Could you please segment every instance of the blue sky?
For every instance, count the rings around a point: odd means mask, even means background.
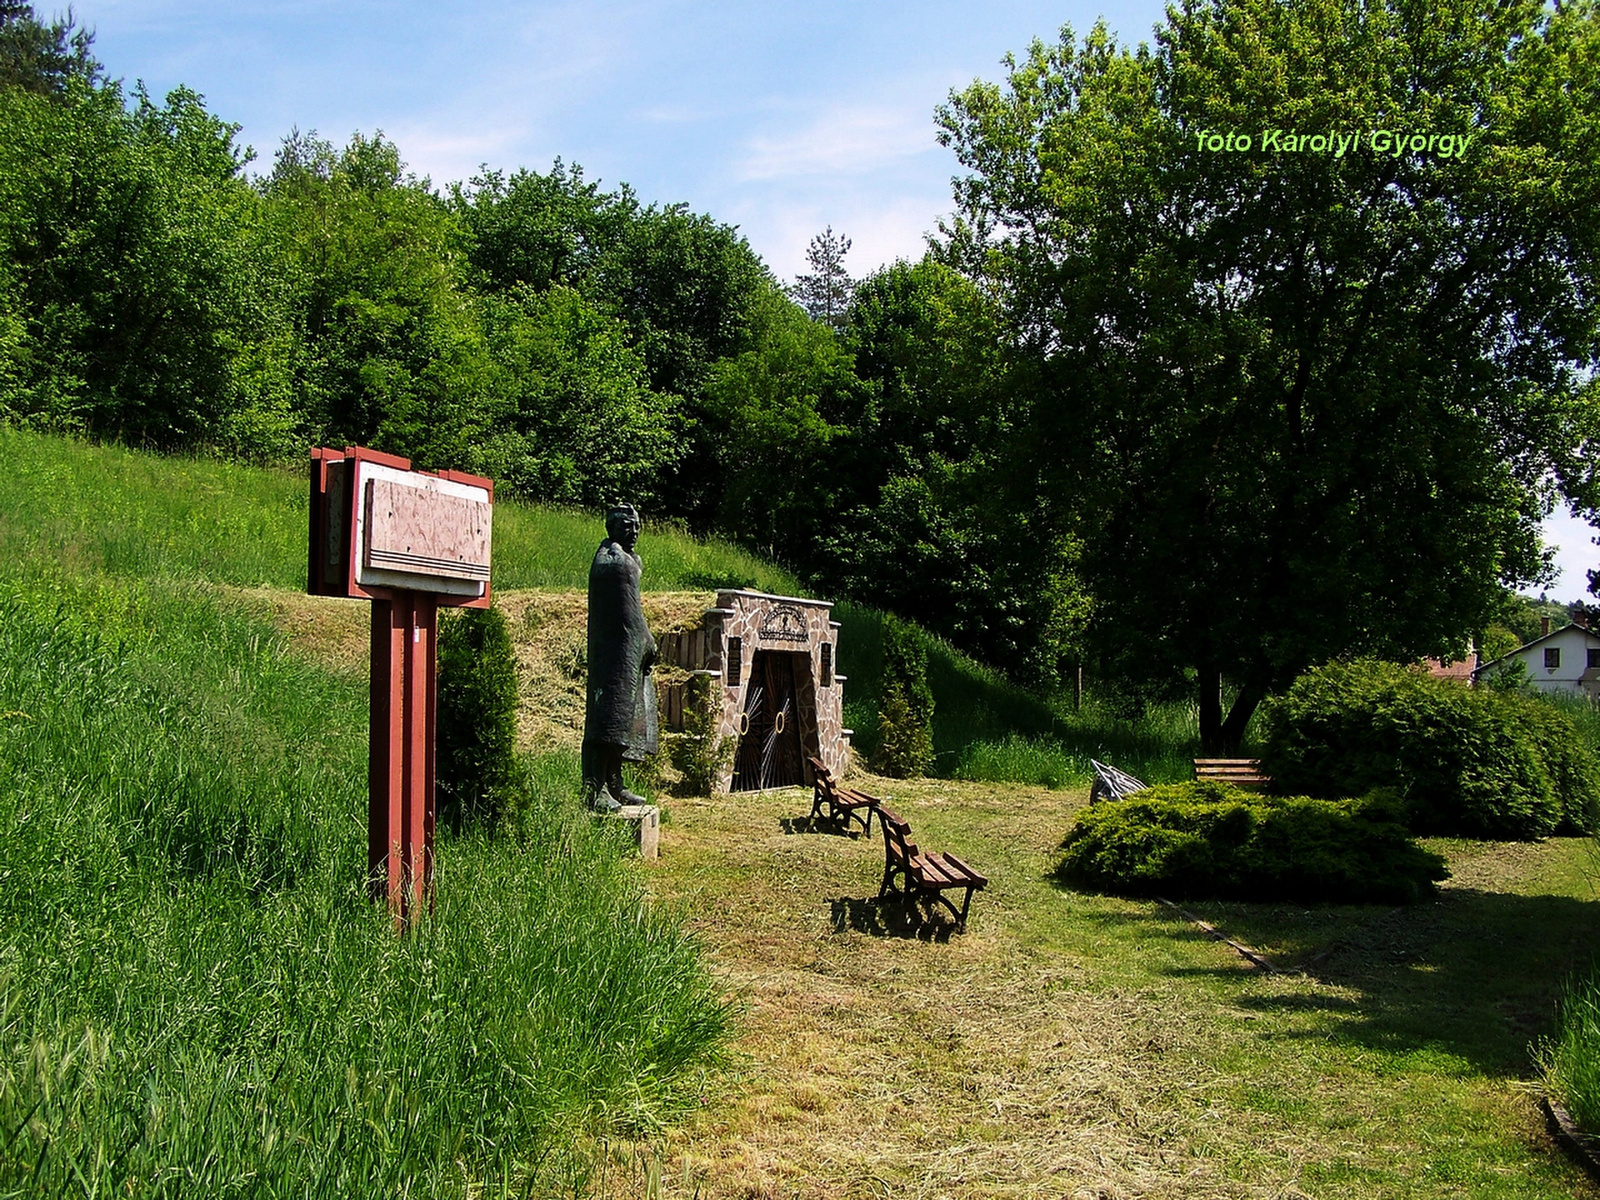
[[[846,266],[857,276],[898,257],[919,257],[925,235],[951,207],[950,181],[959,165],[937,142],[933,113],[953,88],[1002,78],[1004,53],[1021,53],[1033,38],[1053,39],[1064,22],[1083,33],[1101,15],[1124,42],[1148,41],[1164,5],[1148,0],[1101,4],[953,0],[694,4],[681,0],[419,3],[201,2],[197,0],[81,0],[74,13],[96,32],[96,53],[113,77],[145,81],[156,96],[182,82],[202,93],[215,115],[242,125],[240,140],[255,147],[262,168],[293,126],[343,144],[353,131],[385,131],[414,171],[438,184],[470,177],[480,166],[546,169],[557,155],[608,186],[628,181],[644,201],[679,202],[737,226],[782,280],[803,269],[805,246],[826,225],[854,240]],[[1590,527],[1559,514],[1545,526],[1563,572],[1549,594],[1564,601],[1585,595],[1585,570],[1600,563]]]
[[[144,80],[158,96],[180,81],[203,93],[214,113],[237,124],[264,164],[294,125],[342,144],[354,130],[386,132],[414,170],[438,183],[469,177],[479,166],[547,168],[557,155],[610,185],[626,180],[645,201],[681,202],[738,226],[781,279],[797,273],[810,237],[829,225],[855,242],[847,266],[858,275],[897,257],[919,257],[923,236],[950,207],[954,156],[937,144],[932,113],[954,87],[1002,76],[1001,57],[1039,37],[1053,40],[1064,21],[1083,31],[1103,12],[1112,28],[1132,41],[1147,40],[1163,8],[1148,0],[1105,7],[1029,0],[693,4],[675,0],[480,3],[202,3],[195,0],[84,0],[75,11],[97,33],[96,52],[113,76]]]

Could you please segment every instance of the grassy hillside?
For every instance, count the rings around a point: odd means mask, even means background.
[[[0,452],[9,469],[0,477],[0,511],[12,515],[0,524],[0,556],[15,569],[31,563],[36,569],[135,579],[168,579],[303,592],[308,489],[303,475],[211,460],[170,458],[0,428]],[[935,638],[930,656],[930,678],[936,701],[934,738],[938,773],[1057,784],[1086,776],[1091,754],[1142,769],[1170,748],[1161,736],[1144,736],[1102,714],[1065,715]],[[604,523],[600,514],[536,508],[502,500],[495,506],[494,581],[497,590],[582,590]],[[810,594],[792,576],[730,544],[693,538],[674,526],[647,525],[641,544],[647,592],[698,592],[739,584],[791,596]],[[846,719],[860,751],[868,756],[875,745],[881,658],[881,614],[868,606],[840,603],[834,616],[842,622],[838,669],[846,675]]]
[[[97,446],[0,427],[0,511],[12,515],[0,525],[0,553],[7,561],[58,564],[80,573],[102,573],[135,578],[203,579],[221,584],[305,589],[308,487],[305,475],[203,459],[168,458],[110,446]],[[596,545],[605,536],[603,515],[528,507],[501,500],[494,513],[494,581],[496,588],[584,588]],[[703,590],[737,584],[793,595],[799,586],[790,575],[727,543],[696,540],[673,526],[648,525],[645,589],[656,591]]]
[[[1193,776],[1192,760],[1199,752],[1198,722],[1190,705],[1171,705],[1153,709],[1139,718],[1126,718],[1092,698],[1075,712],[1068,703],[1053,703],[1020,688],[937,637],[929,639],[928,673],[935,700],[933,735],[936,774],[947,777],[1060,787],[1092,778],[1091,758],[1112,763],[1153,783],[1187,779]],[[846,675],[845,724],[855,729],[854,748],[869,760],[877,740],[877,718],[882,672],[882,612],[848,602],[837,605],[834,615],[842,624],[839,652],[840,670]]]

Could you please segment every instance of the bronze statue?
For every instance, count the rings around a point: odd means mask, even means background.
[[[640,804],[646,801],[622,786],[622,762],[639,762],[658,748],[656,692],[651,674],[659,649],[645,622],[640,599],[641,560],[633,552],[641,529],[638,514],[631,505],[618,505],[607,514],[607,538],[601,542],[591,565],[588,588],[587,664],[588,679],[582,761],[585,801],[596,811],[613,812],[625,804]]]

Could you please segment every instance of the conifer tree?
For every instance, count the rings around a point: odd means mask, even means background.
[[[834,234],[830,226],[813,238],[805,255],[811,272],[797,276],[791,294],[814,320],[823,322],[837,329],[842,327],[854,285],[842,263],[852,244],[850,238]]]
[[[47,25],[38,20],[31,5],[14,0],[0,0],[0,87],[15,86],[44,95],[58,95],[64,92],[69,78],[78,77],[91,82],[98,77],[100,66],[89,53],[93,32],[77,27],[70,10]]]

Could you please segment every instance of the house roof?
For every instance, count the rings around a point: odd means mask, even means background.
[[[1480,663],[1473,671],[1474,677],[1491,667],[1495,666],[1534,648],[1560,635],[1564,635],[1574,631],[1582,635],[1592,647],[1600,647],[1600,632],[1573,623],[1558,628],[1525,643],[1509,653],[1489,662]]]
[[[1428,658],[1421,660],[1430,675],[1440,678],[1452,679],[1462,682],[1468,682],[1477,668],[1477,656],[1475,652],[1470,654],[1464,659],[1446,664],[1442,660],[1435,658]]]

